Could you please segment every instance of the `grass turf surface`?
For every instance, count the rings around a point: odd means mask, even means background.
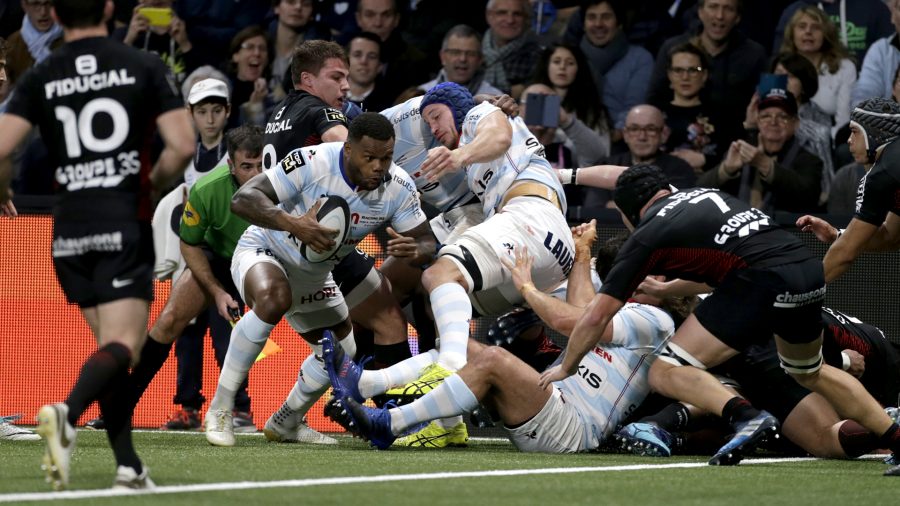
[[[517,476],[478,476],[400,481],[389,477],[401,475],[462,472],[477,473],[505,470],[611,467],[633,465],[648,467],[679,463],[705,463],[701,456],[659,459],[609,454],[552,455],[519,453],[507,442],[475,440],[466,449],[374,451],[361,441],[342,436],[338,446],[268,444],[262,436],[239,436],[234,448],[211,448],[200,434],[151,432],[135,434],[136,447],[158,486],[306,480],[334,477],[383,476],[387,481],[371,483],[317,484],[201,492],[181,491],[174,493],[126,497],[97,497],[63,501],[67,504],[266,504],[285,503],[353,505],[371,503],[398,505],[475,504],[650,504],[680,505],[695,504],[897,504],[900,497],[900,479],[880,476],[886,466],[879,461],[799,461],[752,464],[729,468],[697,467],[536,474]],[[39,467],[44,442],[0,442],[0,502],[6,494],[50,491]],[[70,490],[103,489],[110,487],[115,470],[104,432],[79,431],[77,448],[72,463]]]

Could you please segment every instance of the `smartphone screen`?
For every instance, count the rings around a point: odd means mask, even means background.
[[[558,95],[547,95],[536,93],[532,93],[526,96],[526,108],[524,120],[527,125],[550,127],[554,128],[558,126],[559,111],[561,100]]]
[[[137,11],[142,15],[147,18],[151,26],[168,26],[171,24],[173,13],[171,8],[160,8],[142,7]]]

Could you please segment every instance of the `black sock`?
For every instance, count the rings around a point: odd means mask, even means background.
[[[687,428],[691,418],[690,413],[686,406],[679,402],[675,402],[668,405],[654,415],[648,416],[641,419],[639,422],[652,423],[665,430],[671,433],[682,431]]]
[[[896,455],[900,455],[900,427],[897,423],[893,423],[885,433],[878,438],[879,448],[886,448],[891,450]]]
[[[128,377],[128,389],[124,393],[128,396],[126,401],[131,404],[130,409],[132,410],[139,400],[155,376],[161,368],[169,356],[172,347],[172,343],[166,344],[160,343],[148,335],[140,352],[139,358],[139,362]]]
[[[415,328],[417,333],[418,346],[419,354],[435,348],[437,337],[435,325],[433,320],[428,314],[428,304],[427,297],[415,296],[411,302],[411,306],[413,319],[412,323]]]
[[[722,418],[734,428],[737,429],[736,425],[747,421],[753,418],[759,414],[759,410],[755,408],[745,399],[736,396],[729,400],[724,407],[722,413]]]
[[[68,415],[68,422],[74,426],[82,414],[92,402],[105,393],[111,384],[111,380],[122,370],[127,372],[131,358],[131,353],[127,347],[119,343],[114,342],[106,345],[99,349],[86,360],[75,384],[65,402],[69,408]]]
[[[853,420],[848,420],[841,424],[838,434],[839,442],[844,452],[847,457],[854,458],[868,453],[880,447],[879,442],[877,437],[872,433]]]
[[[374,345],[374,354],[373,367],[379,369],[388,367],[411,357],[411,353],[408,342],[401,342],[389,345]]]
[[[99,400],[101,411],[105,424],[106,432],[116,460],[117,466],[133,467],[137,474],[141,474],[143,470],[141,462],[134,448],[131,433],[131,421],[133,413],[134,405],[122,401],[123,394],[129,389],[129,376],[127,368],[121,370],[111,380],[111,386]]]

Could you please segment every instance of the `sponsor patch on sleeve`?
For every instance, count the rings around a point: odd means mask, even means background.
[[[191,204],[189,200],[185,206],[182,217],[182,221],[189,226],[197,226],[200,221],[200,216]]]
[[[346,118],[342,112],[336,109],[332,108],[326,108],[324,110],[327,121],[347,123]]]
[[[304,160],[300,150],[295,150],[288,154],[281,162],[281,166],[285,174],[289,173],[295,169],[304,166],[306,162]]]

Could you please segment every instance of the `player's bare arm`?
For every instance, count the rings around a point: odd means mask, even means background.
[[[195,148],[193,127],[186,109],[182,108],[170,110],[158,116],[156,121],[159,132],[164,142],[165,146],[151,172],[150,179],[154,187],[158,189],[166,187],[182,174],[194,153]]]
[[[182,240],[180,243],[180,250],[187,266],[194,278],[203,288],[214,302],[218,312],[225,320],[230,320],[231,316],[228,312],[228,307],[238,309],[238,304],[223,287],[213,274],[208,260],[201,247],[189,244]]]
[[[431,182],[438,179],[446,173],[474,163],[489,162],[498,158],[510,148],[512,140],[512,128],[506,115],[500,110],[492,112],[483,118],[478,124],[475,137],[472,142],[452,150],[442,146],[431,149],[422,165],[422,170]]]
[[[849,269],[852,263],[871,241],[876,248],[879,242],[884,242],[888,239],[886,233],[880,238],[876,237],[882,227],[876,226],[854,218],[845,230],[829,248],[823,260],[826,284],[839,277]]]
[[[568,303],[581,308],[587,306],[596,294],[591,277],[592,248],[596,240],[596,219],[586,223],[572,227],[575,249],[574,263],[568,277],[567,298]]]
[[[347,140],[348,130],[345,126],[340,124],[336,124],[324,132],[321,136],[323,142],[344,142]]]
[[[10,158],[13,152],[31,130],[32,124],[23,118],[16,115],[4,114],[0,116],[0,132],[4,132],[0,137],[0,216],[7,216],[11,218],[17,216],[17,211],[12,202],[12,192],[10,186],[13,175]]]
[[[576,324],[570,336],[569,341],[563,355],[561,363],[549,369],[542,373],[539,385],[543,387],[553,382],[567,378],[576,372],[579,364],[586,354],[590,351],[606,336],[607,342],[611,337],[611,333],[605,334],[606,327],[611,321],[616,312],[625,304],[621,301],[606,294],[598,294],[587,307],[583,315]]]
[[[279,200],[274,188],[264,172],[255,176],[237,190],[232,198],[231,211],[242,217],[252,224],[274,230],[280,230],[289,232],[302,242],[317,252],[328,250],[334,246],[334,238],[337,234],[337,230],[321,226],[316,219],[316,214],[321,204],[317,202],[302,216],[296,217],[287,213],[277,206]]]
[[[629,167],[613,165],[596,165],[594,166],[584,167],[578,168],[576,173],[572,174],[571,169],[557,169],[557,173],[561,181],[565,184],[573,183],[574,184],[612,190],[615,188],[616,181],[620,174]]]
[[[398,257],[411,258],[412,263],[423,265],[433,260],[436,250],[436,241],[428,222],[425,222],[408,231],[399,233],[391,227],[387,227],[388,235],[392,238],[387,241],[387,251],[388,255]]]

